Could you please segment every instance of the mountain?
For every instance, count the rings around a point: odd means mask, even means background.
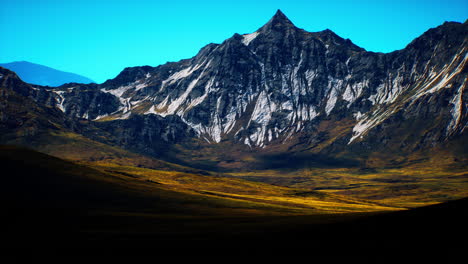
[[[75,82],[80,83],[91,83],[95,82],[86,77],[76,74],[62,71],[51,68],[46,66],[25,61],[19,61],[15,62],[5,63],[0,63],[0,66],[11,70],[17,73],[22,80],[28,83],[46,86],[50,86],[55,87],[67,83]]]
[[[388,54],[369,52],[327,29],[319,32],[308,32],[295,26],[279,9],[269,22],[251,34],[235,34],[220,44],[208,44],[193,58],[154,67],[149,66],[126,68],[115,78],[98,85],[69,84],[51,90],[50,106],[56,104],[66,115],[98,121],[127,120],[136,115],[143,116],[155,115],[164,118],[174,116],[192,129],[198,138],[212,145],[227,142],[244,145],[246,150],[267,151],[276,148],[334,155],[361,154],[390,149],[404,155],[458,138],[465,138],[468,118],[465,100],[468,23],[447,22],[426,32],[403,49]]]

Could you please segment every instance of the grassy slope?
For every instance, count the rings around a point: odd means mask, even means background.
[[[181,192],[214,197],[218,197],[276,205],[299,209],[298,213],[303,214],[342,213],[348,212],[365,211],[376,211],[397,210],[401,208],[394,208],[360,199],[314,191],[310,191],[302,189],[295,189],[248,181],[232,178],[207,176],[198,174],[158,170],[128,166],[121,166],[113,164],[89,164],[89,166],[105,172],[133,177],[139,180],[157,184],[165,188]]]
[[[43,183],[52,181],[54,185],[46,185],[45,189],[50,188],[50,193],[56,192],[55,186],[63,186],[63,188],[79,188],[71,191],[81,195],[81,191],[91,190],[89,194],[98,193],[106,194],[109,189],[109,199],[121,195],[132,197],[138,197],[148,202],[154,198],[167,200],[166,204],[185,204],[177,209],[184,208],[189,209],[193,206],[198,209],[189,210],[189,214],[202,211],[215,215],[237,214],[237,211],[247,215],[252,211],[254,215],[261,214],[311,214],[332,212],[336,213],[352,211],[379,211],[396,209],[361,200],[313,192],[304,193],[304,190],[286,188],[251,182],[243,180],[209,176],[184,172],[168,171],[100,163],[88,163],[88,166],[80,165],[29,150],[6,146],[1,148],[2,164],[15,174],[24,176],[12,176],[5,178],[6,182],[11,181],[12,187],[17,188],[23,184],[31,189],[27,192],[36,192]],[[133,208],[133,203],[122,203],[122,208]],[[157,213],[161,204],[157,203],[153,206]],[[67,192],[60,193],[69,198]],[[29,171],[34,167],[37,172]],[[103,204],[106,208],[109,204]]]
[[[49,155],[71,161],[98,164],[115,164],[119,165],[152,168],[156,168],[160,170],[165,170],[187,172],[207,173],[200,170],[172,163],[138,154],[125,150],[119,147],[106,144],[90,139],[79,134],[64,130],[44,130],[37,134],[32,138],[18,138],[13,141],[7,141],[3,144],[11,145],[24,146]]]
[[[433,160],[429,160],[420,163],[398,167],[368,168],[305,168],[289,171],[268,170],[232,173],[228,173],[236,177],[278,185],[311,190],[320,190],[331,193],[354,197],[397,206],[408,207],[415,207],[468,197],[468,171],[466,166],[457,166],[456,164]]]
[[[212,146],[192,151],[192,155],[196,157],[203,157],[193,161],[195,166],[215,170],[220,168],[223,175],[249,180],[311,191],[320,190],[330,193],[343,195],[401,207],[407,207],[411,208],[421,206],[463,198],[468,196],[468,168],[462,154],[452,154],[456,151],[456,146],[450,146],[451,151],[440,149],[435,149],[430,153],[415,153],[400,160],[392,160],[391,154],[382,153],[373,155],[372,160],[373,165],[365,164],[355,164],[351,161],[317,155],[312,153],[305,153],[281,155],[235,151],[227,153],[221,151],[222,146]],[[215,153],[221,153],[218,157]]]

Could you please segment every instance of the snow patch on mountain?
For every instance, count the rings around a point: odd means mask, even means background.
[[[247,46],[249,45],[251,41],[252,41],[257,37],[259,33],[257,32],[253,32],[255,33],[247,34],[243,35],[243,38],[242,43]]]
[[[393,107],[385,109],[380,108],[370,114],[368,114],[364,117],[362,117],[362,113],[359,117],[359,121],[353,128],[353,134],[351,138],[348,143],[349,145],[358,138],[363,138],[366,133],[374,127],[380,124],[384,121],[389,117],[398,111],[398,107]],[[357,120],[357,116],[355,115],[355,116]]]
[[[163,80],[161,86],[160,91],[164,90],[165,87],[189,76],[201,67],[204,65],[202,64],[197,64],[183,69],[170,75],[167,79]]]
[[[131,115],[131,111],[129,111],[124,114],[116,118],[116,119],[125,120],[123,119],[128,119]]]
[[[451,110],[452,117],[447,128],[447,134],[454,132],[458,125],[460,125],[461,119],[463,115],[463,111],[467,111],[467,105],[463,103],[463,93],[466,86],[467,81],[468,77],[465,77],[464,81],[463,82],[458,89],[457,92],[450,102],[453,106]],[[467,124],[464,124],[462,130],[466,129]]]
[[[464,70],[468,60],[468,53],[467,48],[464,47],[460,52],[455,55],[449,65],[445,67],[442,71],[438,72],[431,70],[430,74],[430,78],[426,79],[426,80],[421,86],[418,93],[412,97],[413,101],[417,100],[419,98],[424,95],[433,93],[439,90],[448,86],[452,78],[459,74]]]
[[[344,93],[342,95],[342,99],[348,102],[347,108],[348,106],[348,109],[351,105],[351,104],[355,102],[357,98],[359,98],[362,93],[364,89],[368,87],[368,81],[367,79],[360,82],[352,84],[348,83],[346,86]]]
[[[64,91],[54,91],[56,90],[52,91],[59,96],[56,99],[57,104],[56,105],[61,111],[65,113],[66,110],[65,109],[64,105],[65,101],[65,97],[62,95],[66,92]]]
[[[121,86],[115,89],[111,89],[109,90],[106,88],[101,89],[102,92],[109,93],[119,98],[122,98],[123,94],[129,90],[135,87],[131,84],[129,85]]]

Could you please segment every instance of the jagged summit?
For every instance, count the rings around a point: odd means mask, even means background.
[[[249,34],[244,34],[242,42],[247,46],[255,39],[260,35],[265,36],[273,36],[272,39],[281,40],[284,35],[288,32],[294,32],[298,29],[286,16],[282,11],[278,9],[274,16],[264,25],[254,32]]]
[[[278,9],[274,16],[270,19],[270,21],[274,21],[284,23],[288,23],[292,24],[292,23],[286,15],[279,9]]]
[[[262,27],[258,30],[261,31],[276,30],[280,29],[291,28],[296,28],[294,24],[291,21],[282,11],[278,9],[274,16]]]

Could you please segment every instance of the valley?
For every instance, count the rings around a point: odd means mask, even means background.
[[[228,253],[238,249],[241,255],[280,249],[284,253],[299,250],[320,254],[332,250],[357,250],[363,247],[369,250],[395,249],[404,250],[447,248],[455,252],[461,248],[463,244],[450,239],[454,232],[460,235],[466,234],[464,224],[468,218],[466,211],[466,199],[409,210],[372,201],[327,192],[277,186],[238,179],[103,163],[92,163],[78,164],[22,148],[4,146],[0,148],[1,166],[7,172],[2,175],[2,200],[7,201],[5,209],[8,214],[6,221],[8,228],[4,233],[4,238],[10,242],[9,247],[31,253],[42,254],[46,251],[50,254],[112,254],[116,256],[128,254],[168,254],[168,249],[179,249],[191,254],[201,254],[207,250],[216,250],[215,255]]]

